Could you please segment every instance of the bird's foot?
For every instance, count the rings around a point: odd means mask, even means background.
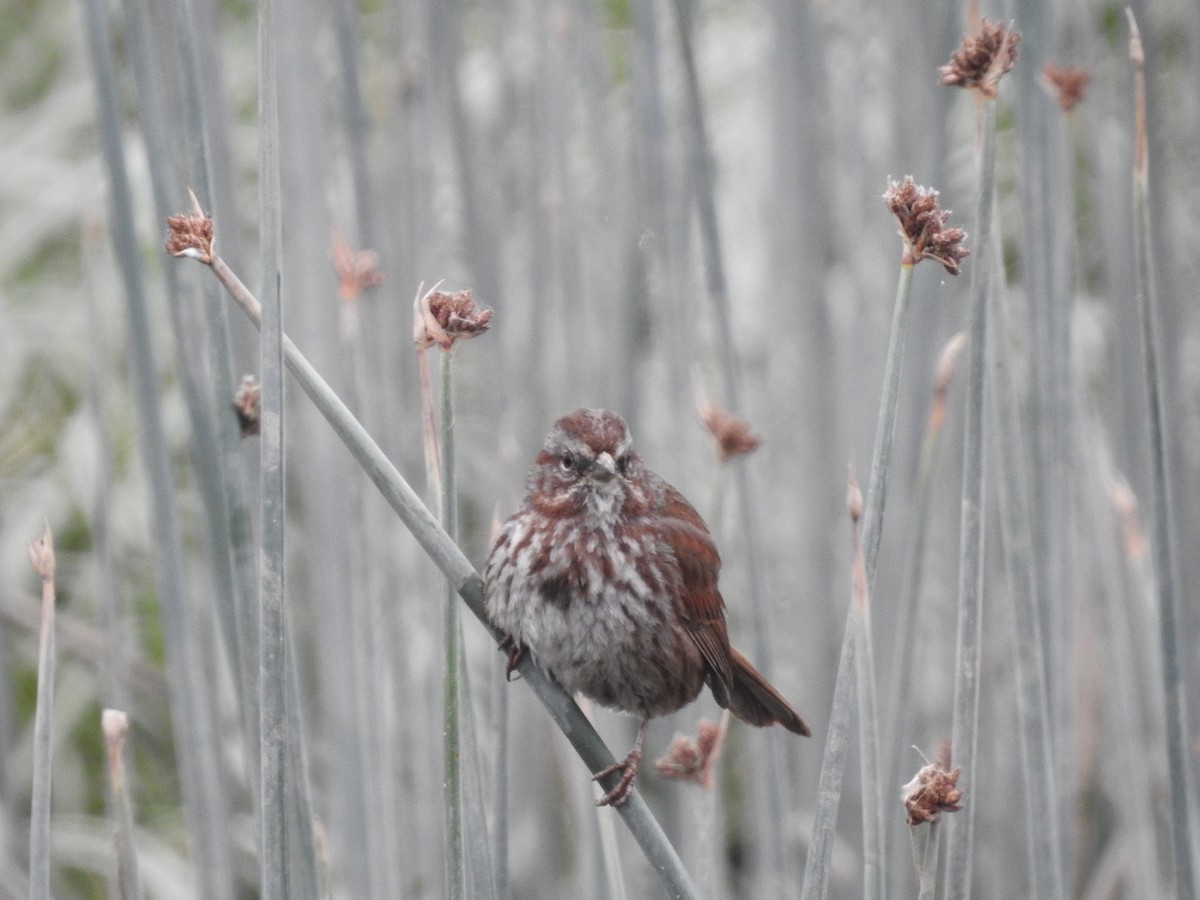
[[[641,758],[640,742],[630,752],[623,761],[615,763],[598,772],[593,775],[593,781],[599,781],[610,775],[620,772],[621,776],[616,785],[597,801],[596,806],[609,806],[618,807],[623,806],[632,793]]]
[[[597,781],[620,771],[621,777],[615,786],[611,789],[597,802],[598,806],[609,806],[620,807],[627,801],[633,790],[633,784],[639,768],[646,727],[646,719],[643,719],[639,727],[633,748],[622,762],[616,763],[595,774],[592,779]]]

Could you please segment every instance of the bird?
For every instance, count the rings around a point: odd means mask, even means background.
[[[620,772],[618,783],[597,802],[618,807],[628,801],[638,772],[648,720],[677,711],[693,701],[707,684],[718,705],[755,727],[778,725],[798,735],[810,736],[809,726],[764,676],[730,644],[722,595],[717,585],[721,561],[711,533],[701,516],[680,492],[647,467],[633,448],[628,425],[618,413],[601,409],[579,409],[557,420],[528,472],[524,502],[499,530],[484,567],[485,612],[503,636],[509,678],[526,654],[565,690],[640,719],[635,743],[624,759],[594,774],[596,781]]]

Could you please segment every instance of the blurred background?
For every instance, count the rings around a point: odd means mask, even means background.
[[[520,503],[525,473],[555,417],[580,406],[611,407],[626,416],[643,459],[694,502],[718,539],[733,642],[763,669],[814,728],[813,740],[733,724],[713,791],[643,773],[638,784],[706,897],[797,896],[812,831],[818,776],[851,588],[847,466],[866,484],[902,247],[881,194],[904,175],[939,190],[951,223],[975,231],[977,100],[937,80],[969,23],[966,3],[765,0],[496,2],[299,0],[276,9],[285,329],[428,503],[411,304],[421,287],[466,288],[495,312],[490,332],[453,351],[461,546],[481,566],[493,527]],[[231,596],[245,596],[220,519],[221,485],[244,487],[256,530],[257,438],[230,445],[230,384],[258,370],[258,334],[199,264],[163,253],[164,216],[189,210],[189,187],[216,221],[216,250],[255,292],[259,285],[257,9],[241,2],[0,0],[0,897],[27,896],[38,589],[25,549],[48,521],[58,548],[59,654],[53,784],[53,894],[64,899],[108,896],[113,854],[105,804],[102,707],[129,711],[128,767],[146,897],[257,897],[255,788],[244,725],[248,691],[231,644]],[[1123,5],[1092,0],[982,5],[1022,33],[1017,64],[1000,88],[997,216],[1030,495],[1053,744],[1066,895],[1083,898],[1158,897],[1171,882],[1166,798],[1197,787],[1167,782],[1151,541],[1148,440],[1131,246],[1132,77]],[[295,383],[287,386],[287,599],[322,888],[334,897],[444,897],[441,731],[442,579]],[[888,896],[915,896],[916,882],[899,789],[949,739],[954,675],[962,408],[961,378],[952,378],[937,464],[920,477],[937,357],[966,322],[971,257],[956,278],[932,261],[916,267],[891,478],[872,608],[882,731]],[[1185,679],[1197,671],[1200,490],[1200,8],[1194,0],[1134,4],[1146,45],[1153,238]],[[506,683],[492,640],[469,614],[463,622],[479,762],[499,880],[513,897],[618,896],[603,868],[588,773],[525,685]],[[1011,596],[992,505],[988,505],[980,763],[974,786],[976,898],[1027,897],[1030,853],[1018,737]],[[853,734],[828,896],[861,896],[862,819]],[[751,456],[722,464],[697,408],[712,402],[743,418],[763,443]],[[649,729],[647,759],[719,711],[709,695]],[[374,252],[382,285],[340,292],[334,246]],[[1084,101],[1068,115],[1042,81],[1046,61],[1090,73]],[[658,896],[658,878],[618,824],[628,896]],[[146,433],[160,426],[172,508],[154,513]],[[634,721],[597,710],[596,723],[619,757],[633,738]],[[128,175],[130,230],[111,206],[114,157]],[[147,344],[131,338],[130,281],[141,284]],[[101,97],[116,101],[119,145],[103,143]],[[178,606],[164,612],[164,557],[177,559]],[[1200,722],[1200,694],[1191,690],[1186,715]]]

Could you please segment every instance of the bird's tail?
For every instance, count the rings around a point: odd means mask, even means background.
[[[737,651],[731,649],[731,682],[727,693],[728,707],[732,713],[745,722],[760,727],[778,724],[795,733],[806,736],[811,733],[806,723],[782,696],[751,663]]]

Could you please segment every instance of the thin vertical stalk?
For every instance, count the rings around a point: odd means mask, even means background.
[[[487,815],[484,801],[483,776],[475,724],[471,690],[465,655],[460,652],[460,726],[462,769],[462,788],[466,849],[473,897],[477,900],[494,900],[499,896],[496,875],[493,865],[493,853],[487,826]],[[458,602],[452,593],[451,598],[456,606]],[[463,640],[460,632],[460,647]]]
[[[465,868],[463,842],[459,690],[460,660],[460,626],[454,584],[447,582],[443,621],[444,668],[443,681],[443,794],[445,810],[446,869],[446,896],[454,900],[464,897]],[[453,466],[454,456],[451,388],[453,350],[441,352],[441,421],[442,479],[441,511],[443,528],[453,541],[457,530],[456,487]]]
[[[855,674],[856,670],[854,633],[849,621],[844,633],[817,790],[817,808],[800,896],[800,900],[822,900],[826,896],[831,869],[830,864],[836,832],[837,815],[840,802],[846,762],[850,718],[855,708]]]
[[[1014,68],[1016,99],[1013,105],[1021,163],[1020,192],[1023,290],[1028,299],[1028,377],[1036,389],[1029,392],[1029,439],[1028,493],[1020,500],[1031,516],[1023,521],[1022,535],[1029,535],[1029,564],[1033,566],[1036,610],[1044,674],[1040,679],[1047,704],[1047,746],[1069,747],[1077,742],[1071,635],[1077,631],[1073,620],[1077,607],[1067,569],[1075,470],[1069,465],[1072,407],[1070,400],[1071,356],[1071,300],[1062,276],[1069,255],[1060,216],[1063,172],[1059,155],[1058,106],[1046,103],[1040,72],[1056,43],[1055,5],[1038,0],[1015,0],[1013,10],[1024,31],[1021,44],[1022,65]],[[1076,828],[1072,793],[1053,793],[1038,800],[1037,817],[1047,816],[1037,841],[1052,833],[1059,844],[1050,857],[1042,846],[1033,858],[1036,889],[1057,897],[1076,893],[1070,883],[1071,873],[1059,865],[1073,837],[1062,832]],[[1059,781],[1076,776],[1071,753],[1053,760]],[[1012,483],[1000,481],[1001,494]],[[1055,875],[1046,870],[1053,861]]]
[[[289,820],[289,765],[286,675],[287,665],[284,565],[285,544],[284,513],[283,392],[281,274],[281,224],[274,0],[267,0],[259,5],[258,34],[259,72],[259,188],[260,250],[262,263],[261,394],[260,460],[262,483],[260,571],[259,673],[260,681],[260,890],[264,900],[286,900],[292,896]]]
[[[102,152],[111,188],[111,226],[115,253],[125,292],[132,388],[141,419],[140,442],[150,484],[159,606],[172,699],[171,715],[186,817],[197,862],[198,893],[213,900],[226,900],[233,895],[233,876],[225,797],[201,658],[191,638],[186,598],[182,541],[174,496],[171,464],[158,397],[157,367],[135,223],[132,195],[121,136],[121,115],[105,7],[99,0],[82,0],[98,102]]]
[[[858,690],[858,710],[862,791],[863,841],[863,900],[883,900],[883,808],[880,777],[880,749],[874,661],[871,637],[870,593],[859,525],[859,514],[862,508],[862,497],[856,481],[851,474],[850,492],[850,513],[852,521],[852,599],[849,616],[855,635],[855,671]]]
[[[56,603],[55,592],[55,561],[51,531],[47,524],[41,537],[31,542],[29,550],[31,563],[41,582],[41,609],[39,641],[37,692],[34,727],[32,790],[30,821],[30,900],[50,900],[51,846],[50,831],[56,659],[55,630]]]
[[[889,467],[894,434],[909,305],[914,264],[905,260],[900,267],[885,366],[884,384],[875,437],[867,495],[862,524],[862,540],[868,593],[873,587],[886,498]]]
[[[126,713],[113,709],[106,709],[102,711],[101,724],[107,751],[107,764],[108,792],[116,849],[116,882],[119,900],[141,900],[140,878],[136,853],[133,842],[133,819],[124,762],[124,749],[128,728],[128,718]]]
[[[317,872],[318,858],[313,833],[314,819],[308,773],[303,712],[300,702],[301,694],[296,659],[294,631],[285,618],[284,684],[287,725],[287,794],[289,802],[289,819],[292,837],[289,841],[292,871],[292,896],[304,900],[315,900],[321,892],[321,881]]]
[[[846,623],[820,777],[817,814],[814,818],[812,844],[807,861],[802,897],[820,898],[825,896],[845,763],[845,745],[855,692],[864,689],[874,696],[874,684],[863,688],[856,684],[859,670],[874,671],[874,661],[857,662],[857,654],[870,649],[869,634],[856,642],[856,617],[852,612]],[[884,386],[871,465],[871,477],[863,519],[862,542],[864,588],[868,594],[874,578],[886,494],[887,476],[896,417],[907,311],[911,290],[913,263],[902,261],[899,275],[885,370]],[[882,859],[883,806],[878,775],[878,741],[876,735],[874,788],[863,785],[864,842],[873,833],[872,843],[878,856]],[[867,890],[882,891],[882,866],[878,864]],[[872,709],[873,731],[879,727],[876,712]]]
[[[493,856],[493,883],[498,897],[505,898],[510,896],[509,879],[509,843],[508,839],[510,782],[509,776],[510,754],[510,723],[511,719],[508,683],[503,679],[494,679],[495,689],[493,706],[496,731],[494,742],[493,767],[493,835],[494,839]]]
[[[862,526],[862,543],[865,597],[869,597],[873,587],[882,529],[903,359],[914,263],[904,257],[900,267],[885,365],[884,384],[873,449],[869,482]],[[863,742],[863,787],[864,856],[868,856],[872,846],[878,858],[874,871],[870,867],[870,859],[865,859],[865,896],[882,896],[886,833],[879,767],[880,754],[873,651],[871,644],[869,609],[864,606],[865,621],[858,639],[860,653],[868,657],[857,662],[856,674],[859,679],[869,672],[871,683],[858,685],[860,701],[860,738]],[[868,756],[867,737],[873,738],[874,747]],[[861,706],[869,696],[871,707],[868,711]],[[869,769],[873,769],[873,780],[866,777]]]
[[[964,459],[960,532],[959,603],[951,754],[954,767],[962,769],[959,786],[968,799],[963,812],[951,824],[948,837],[947,900],[964,900],[969,894],[973,846],[975,798],[972,791],[975,782],[978,727],[984,531],[984,449],[983,435],[988,317],[987,293],[991,283],[991,268],[994,263],[991,233],[995,188],[996,125],[996,102],[987,100],[981,104],[981,146],[977,211],[975,263],[972,267],[967,390],[964,431]]]
[[[937,867],[939,856],[941,829],[937,820],[929,822],[919,868],[919,889],[918,900],[934,900],[936,894],[937,876]]]
[[[1001,288],[998,284],[990,303],[993,326],[989,332],[991,422],[999,445],[997,505],[1013,603],[1014,648],[1016,659],[1018,729],[1021,752],[1027,840],[1031,870],[1032,898],[1065,898],[1060,847],[1059,805],[1051,741],[1051,722],[1044,661],[1037,574],[1028,524],[1031,520],[1027,478],[1024,463],[1026,448],[1022,445],[1015,384],[1009,360],[1007,314]]]
[[[432,384],[429,372],[428,353],[427,348],[418,346],[416,352],[419,385],[421,398],[422,432],[424,439],[424,455],[426,466],[426,481],[430,497],[439,498],[443,496],[443,490],[441,470],[442,466],[437,439],[437,428],[434,421]]]
[[[906,567],[899,596],[894,645],[896,649],[895,659],[890,676],[890,691],[885,705],[890,717],[888,737],[883,746],[890,749],[886,757],[892,760],[883,777],[885,784],[902,784],[906,727],[911,727],[914,707],[913,676],[914,660],[921,645],[917,637],[920,632],[922,605],[918,601],[924,578],[926,546],[930,532],[932,503],[945,432],[943,428],[950,382],[966,335],[960,331],[945,346],[938,362],[932,403],[920,451],[914,494],[916,499],[911,517],[906,554]],[[893,897],[899,891],[905,873],[897,866],[888,874]],[[910,833],[915,830],[896,817],[890,827],[893,836],[901,827]],[[936,877],[931,873],[931,890]]]
[[[1170,825],[1172,831],[1176,896],[1182,900],[1192,900],[1196,894],[1192,849],[1194,845],[1190,807],[1193,788],[1189,766],[1189,733],[1186,727],[1179,628],[1180,616],[1177,585],[1173,523],[1166,454],[1164,402],[1160,388],[1158,353],[1161,343],[1158,332],[1150,221],[1144,58],[1139,32],[1132,11],[1127,9],[1131,31],[1130,54],[1135,73],[1135,144],[1133,168],[1133,212],[1135,287],[1144,364],[1154,515],[1153,554],[1158,591],[1160,635],[1161,642],[1171,804]]]
[[[444,746],[445,768],[444,788],[447,817],[447,842],[448,894],[453,897],[470,883],[472,896],[478,900],[494,898],[495,892],[479,761],[467,670],[462,650],[462,634],[458,600],[453,586],[448,580],[444,611],[446,669],[444,683]],[[443,483],[442,508],[443,526],[454,540],[457,534],[457,495],[455,469],[453,380],[453,344],[441,354],[441,438]]]

